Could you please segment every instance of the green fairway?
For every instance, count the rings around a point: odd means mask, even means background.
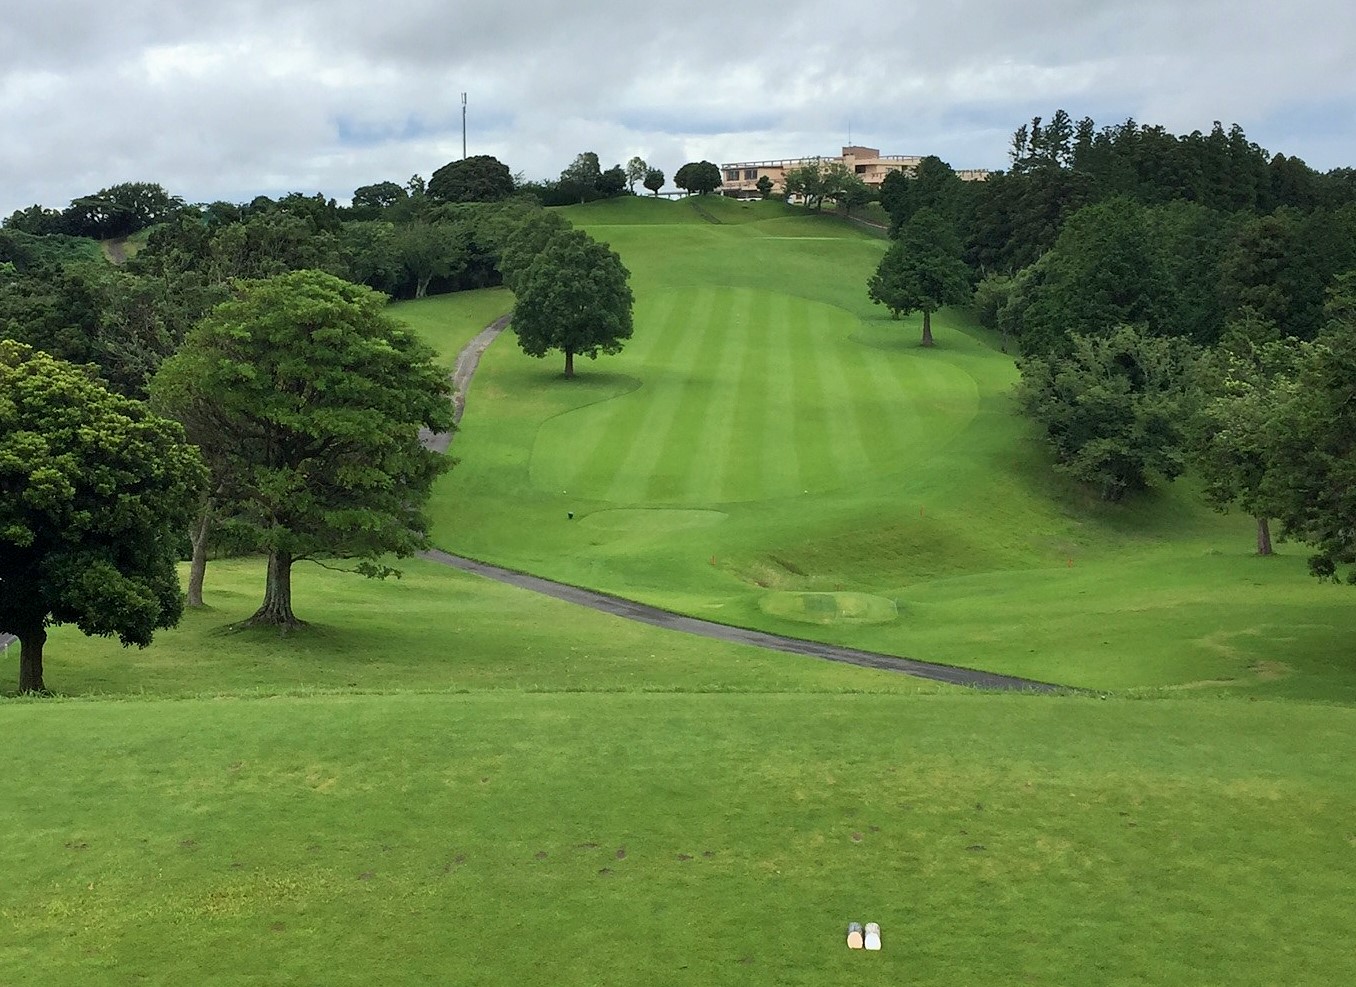
[[[1120,505],[1106,505],[1052,476],[1045,453],[1013,410],[1014,361],[960,312],[935,317],[936,350],[919,348],[917,319],[895,322],[866,299],[865,280],[885,249],[879,237],[840,220],[769,203],[652,201],[634,199],[572,207],[563,212],[617,249],[634,275],[636,332],[621,355],[581,364],[578,380],[564,380],[554,356],[540,362],[521,355],[510,333],[488,351],[471,389],[456,452],[463,463],[440,483],[432,507],[439,547],[725,622],[1086,687],[1120,689],[1170,687],[1356,701],[1350,590],[1318,584],[1305,574],[1303,547],[1283,546],[1277,559],[1253,558],[1250,519],[1218,516],[1206,509],[1188,480]],[[784,606],[784,594],[855,593],[885,601],[894,619],[810,618]],[[481,296],[440,301],[444,311],[485,310]]]
[[[647,328],[628,353],[626,365],[643,368],[645,387],[547,419],[538,431],[531,455],[531,481],[541,492],[568,491],[584,499],[623,504],[703,506],[775,499],[855,487],[899,471],[909,455],[927,455],[970,421],[977,402],[972,380],[952,366],[919,361],[894,369],[850,338],[858,322],[840,308],[758,290],[707,288],[662,291],[643,298],[635,317]]]
[[[0,982],[13,985],[116,984],[836,984],[1343,984],[1356,977],[1343,904],[1356,889],[1351,818],[1356,809],[1356,768],[1346,753],[1356,711],[1295,705],[967,696],[500,695],[37,703],[4,709],[6,726],[30,751],[0,776],[5,881],[0,894]],[[886,947],[877,955],[845,950],[843,928],[852,920],[880,922]]]

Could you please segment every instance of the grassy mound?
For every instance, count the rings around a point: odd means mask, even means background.
[[[860,593],[842,592],[832,593],[826,592],[806,593],[779,592],[766,595],[759,602],[764,612],[789,620],[810,624],[865,623],[886,623],[896,620],[899,615],[896,602],[882,597]]]

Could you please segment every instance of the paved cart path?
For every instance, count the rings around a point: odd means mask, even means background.
[[[1023,678],[882,654],[733,626],[688,616],[616,596],[560,582],[434,549],[419,554],[424,559],[616,616],[683,633],[859,666],[901,672],[921,679],[985,689],[1047,693],[1079,690]],[[486,348],[509,324],[510,316],[503,316],[476,336],[458,355],[452,377],[456,388],[454,420],[459,421],[464,410],[465,392]],[[424,433],[425,445],[437,451],[446,452],[453,435]]]

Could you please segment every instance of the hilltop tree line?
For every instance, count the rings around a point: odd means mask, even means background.
[[[896,315],[923,312],[925,345],[931,343],[927,317],[940,306],[972,301],[980,321],[1020,354],[1018,403],[1052,450],[1056,468],[1113,502],[1195,470],[1216,507],[1242,509],[1257,519],[1258,552],[1271,552],[1270,521],[1280,520],[1284,534],[1314,544],[1313,572],[1327,578],[1356,560],[1356,505],[1349,493],[1356,460],[1349,398],[1356,338],[1356,169],[1318,173],[1298,158],[1268,154],[1236,126],[1182,135],[1132,121],[1101,128],[1060,111],[1019,127],[1012,137],[1009,169],[982,182],[965,182],[935,156],[886,179],[880,194],[893,241],[867,291]]]

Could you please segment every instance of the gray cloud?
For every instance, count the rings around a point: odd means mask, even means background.
[[[694,8],[552,0],[520,2],[397,0],[381,5],[345,0],[95,3],[90,0],[48,0],[0,25],[0,215],[34,202],[59,207],[81,194],[124,180],[156,181],[193,202],[296,190],[345,197],[359,184],[424,174],[461,154],[460,91],[470,92],[470,151],[494,154],[530,177],[553,177],[582,149],[596,150],[606,165],[638,153],[670,173],[688,158],[755,159],[832,152],[849,137],[897,153],[938,153],[956,166],[1003,167],[1009,134],[1022,120],[1061,107],[1106,125],[1131,117],[1182,132],[1237,121],[1258,142],[1323,167],[1356,164],[1356,12],[1334,0],[1296,0],[1285,7],[1253,0],[1147,0],[909,3],[838,9],[802,0],[759,0]]]

